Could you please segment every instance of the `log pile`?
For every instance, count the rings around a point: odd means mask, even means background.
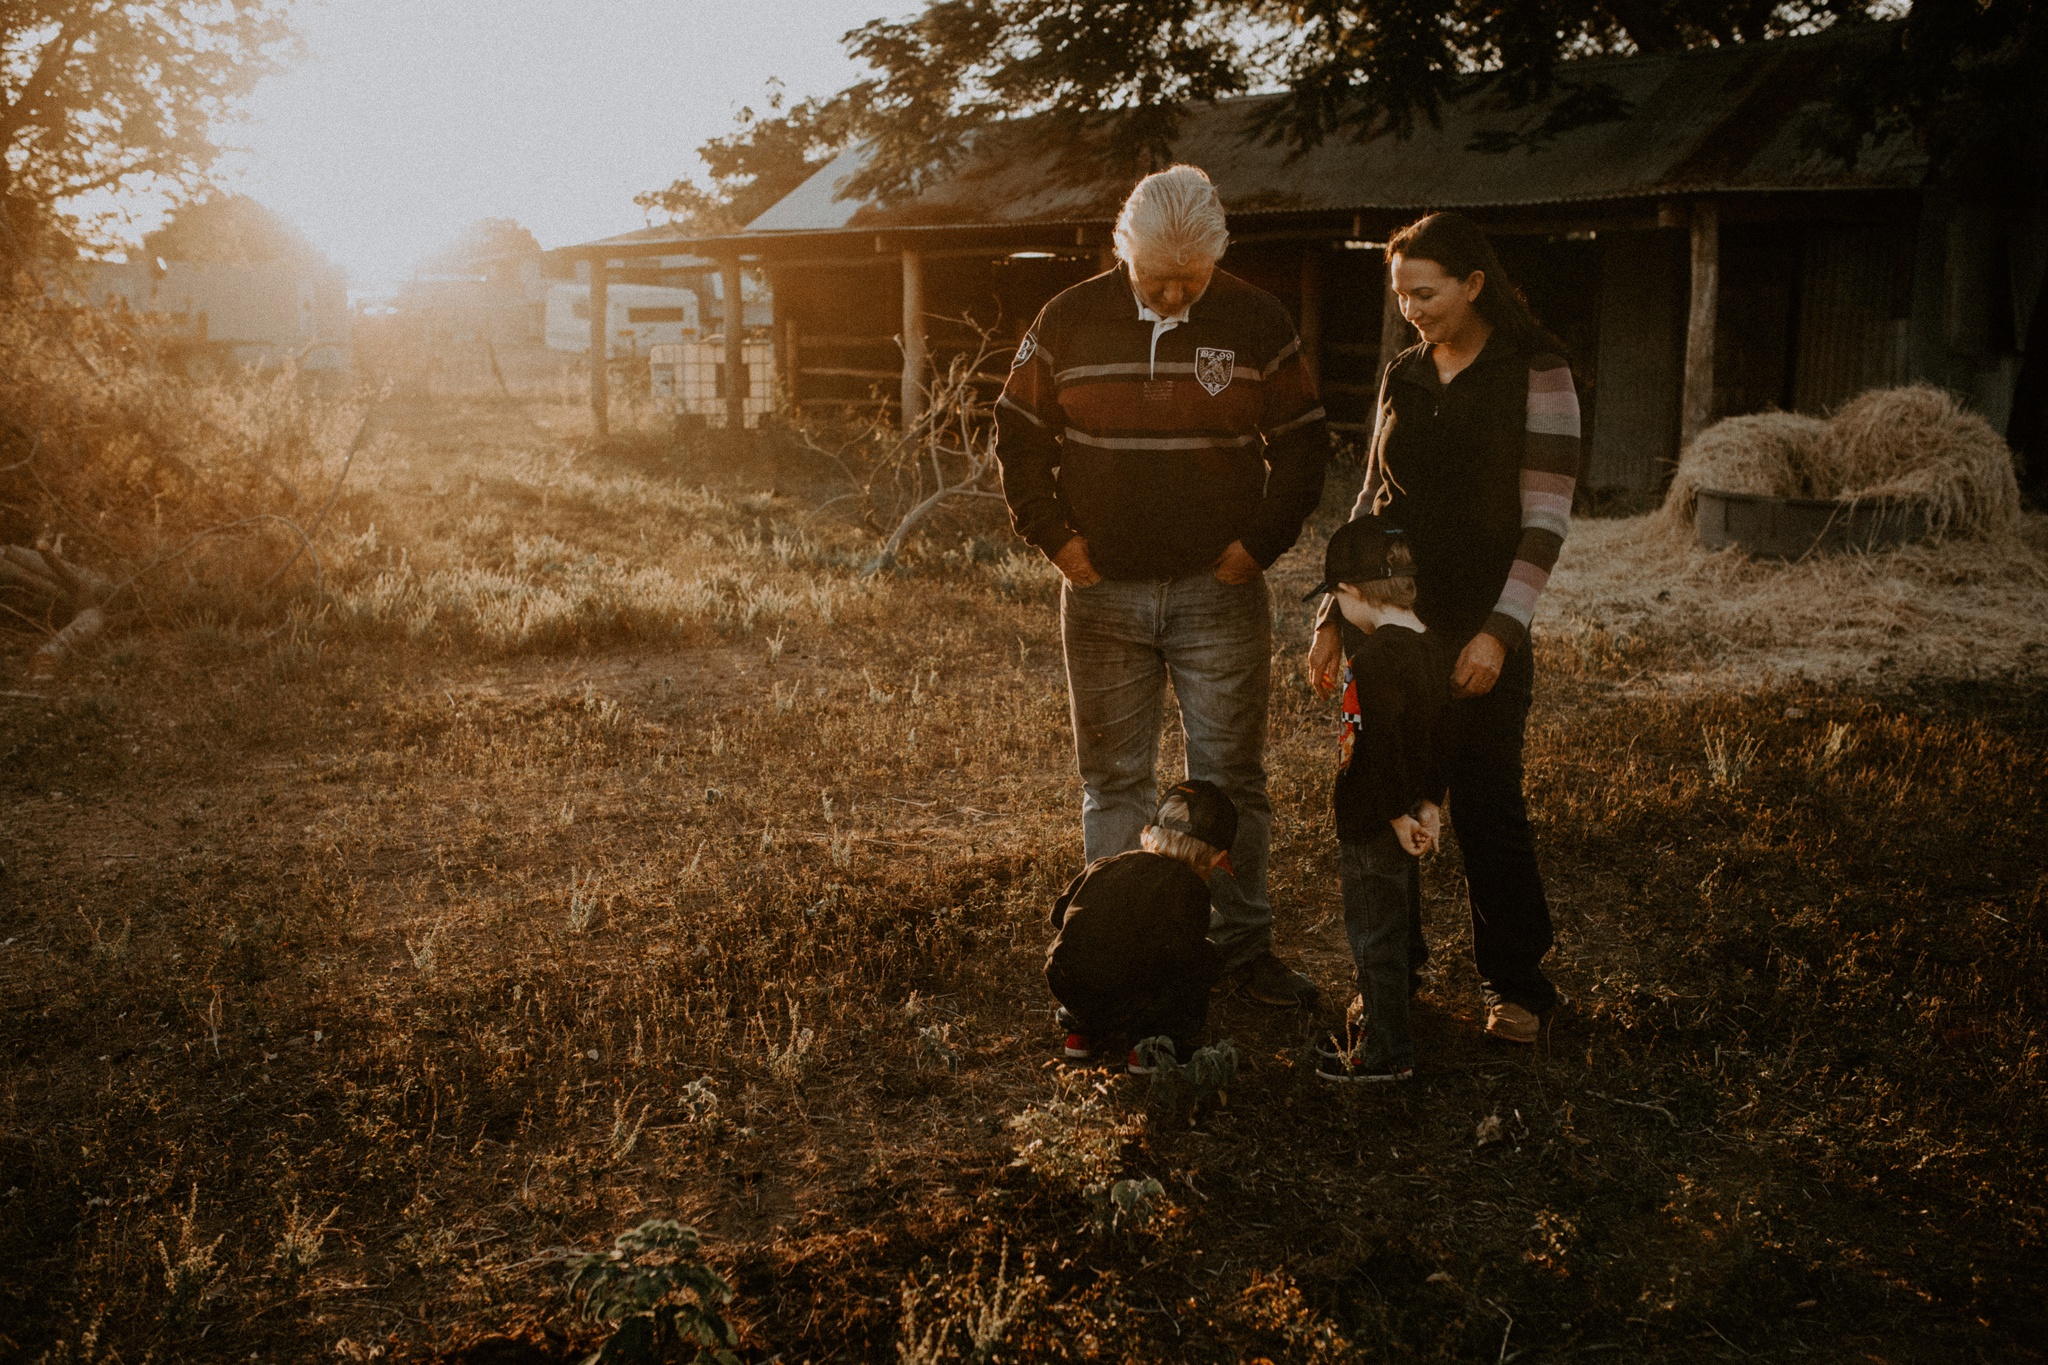
[[[102,632],[108,623],[108,606],[117,586],[96,571],[68,561],[63,555],[61,537],[32,549],[14,545],[0,546],[0,582],[28,591],[48,620],[64,622],[36,652],[31,661],[30,676],[38,680],[52,678],[71,655]]]

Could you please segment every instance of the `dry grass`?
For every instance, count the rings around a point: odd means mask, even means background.
[[[1804,683],[1898,686],[1953,679],[2002,679],[2035,687],[2048,669],[2048,517],[2029,513],[2014,534],[1991,540],[1957,538],[1879,552],[1813,556],[1792,564],[1752,560],[1735,549],[1712,553],[1668,534],[1655,513],[1643,517],[1576,522],[1538,612],[1536,631],[1562,650],[1647,685],[1746,689]]]
[[[321,555],[301,556],[288,575],[279,576],[333,493],[369,405],[367,396],[323,391],[290,373],[189,379],[166,370],[120,322],[94,312],[35,308],[17,297],[0,297],[0,343],[9,359],[0,376],[0,544],[61,540],[66,557],[120,585],[109,606],[160,625],[208,616],[277,617],[318,582]],[[15,629],[49,628],[33,595],[0,589],[0,621]]]
[[[648,441],[578,455],[568,407],[403,405],[394,438],[337,514],[360,546],[329,603],[276,632],[224,619],[117,641],[61,694],[0,709],[0,780],[16,818],[1,823],[0,1357],[55,1361],[567,1360],[594,1344],[548,1254],[671,1215],[704,1229],[751,1359],[1567,1359],[1597,1348],[1625,1360],[2029,1358],[2042,1334],[2047,894],[2040,872],[2048,713],[2032,684],[1924,691],[1637,692],[1634,654],[1545,632],[1528,770],[1560,926],[1557,975],[1575,1001],[1540,1050],[1502,1052],[1482,1041],[1456,862],[1425,873],[1437,973],[1416,1014],[1425,1078],[1396,1095],[1331,1095],[1303,1063],[1348,994],[1326,803],[1332,720],[1290,652],[1276,660],[1274,878],[1280,937],[1326,989],[1320,1022],[1223,998],[1210,1025],[1243,1059],[1227,1103],[1187,1113],[1106,1072],[1061,1076],[1040,976],[1049,900],[1080,848],[1049,569],[996,540],[915,544],[894,576],[858,578],[869,542],[804,519],[830,490]],[[1276,599],[1315,578],[1308,547],[1282,562]]]
[[[2020,520],[2020,503],[2011,450],[1981,416],[1961,409],[1948,394],[1925,383],[1859,394],[1825,421],[1800,414],[1769,412],[1725,419],[1705,429],[1683,453],[1654,524],[1670,539],[1692,539],[1697,495],[1705,490],[1795,498],[1838,499],[1848,502],[1894,499],[1925,505],[1934,541],[1952,535],[1999,538],[2011,534]]]

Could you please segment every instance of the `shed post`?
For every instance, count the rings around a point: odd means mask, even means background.
[[[784,397],[788,412],[793,416],[801,411],[800,380],[801,376],[800,329],[796,317],[787,317],[782,322],[782,362],[784,378]]]
[[[745,405],[750,387],[744,361],[744,311],[740,260],[736,254],[721,259],[721,284],[723,295],[723,315],[722,319],[726,384],[726,428],[729,433],[744,429]]]
[[[602,439],[608,436],[609,393],[608,388],[609,333],[608,320],[608,261],[601,255],[589,259],[589,336],[590,398],[595,438]]]
[[[1680,449],[1690,444],[1711,418],[1714,395],[1714,364],[1719,255],[1718,209],[1711,200],[1695,200],[1690,211],[1691,285],[1682,391]]]
[[[1320,242],[1310,242],[1305,249],[1301,262],[1299,338],[1303,358],[1313,384],[1320,385],[1320,355],[1322,328],[1322,254]]]
[[[902,331],[901,426],[906,432],[921,415],[924,406],[926,364],[925,311],[921,255],[917,252],[905,249],[902,253]]]

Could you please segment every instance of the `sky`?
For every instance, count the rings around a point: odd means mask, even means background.
[[[224,162],[226,187],[256,198],[291,221],[349,273],[352,290],[375,292],[405,279],[418,261],[480,217],[513,217],[549,248],[644,226],[634,195],[704,171],[694,149],[731,128],[740,106],[762,107],[769,78],[780,77],[792,99],[839,90],[864,74],[837,41],[846,31],[876,17],[902,17],[922,7],[911,0],[307,0],[297,12],[309,53],[291,72],[268,79],[247,102],[248,122],[223,130],[222,141],[239,149]]]

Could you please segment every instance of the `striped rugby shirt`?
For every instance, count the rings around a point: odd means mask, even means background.
[[[1426,343],[1399,354],[1384,377],[1367,477],[1352,516],[1376,510],[1407,530],[1417,562],[1417,615],[1428,625],[1461,635],[1492,633],[1511,651],[1523,642],[1566,535],[1580,459],[1580,412],[1570,364],[1557,354],[1522,346],[1496,331],[1474,361],[1445,385],[1439,379]]]
[[[1095,568],[1109,579],[1167,579],[1211,566],[1235,540],[1264,568],[1290,548],[1319,499],[1329,450],[1324,417],[1291,320],[1276,298],[1221,270],[1181,320],[1160,318],[1141,307],[1121,266],[1066,290],[1046,305],[1019,347],[997,410],[999,456],[1014,527],[1050,558],[1076,534],[1085,538]]]

